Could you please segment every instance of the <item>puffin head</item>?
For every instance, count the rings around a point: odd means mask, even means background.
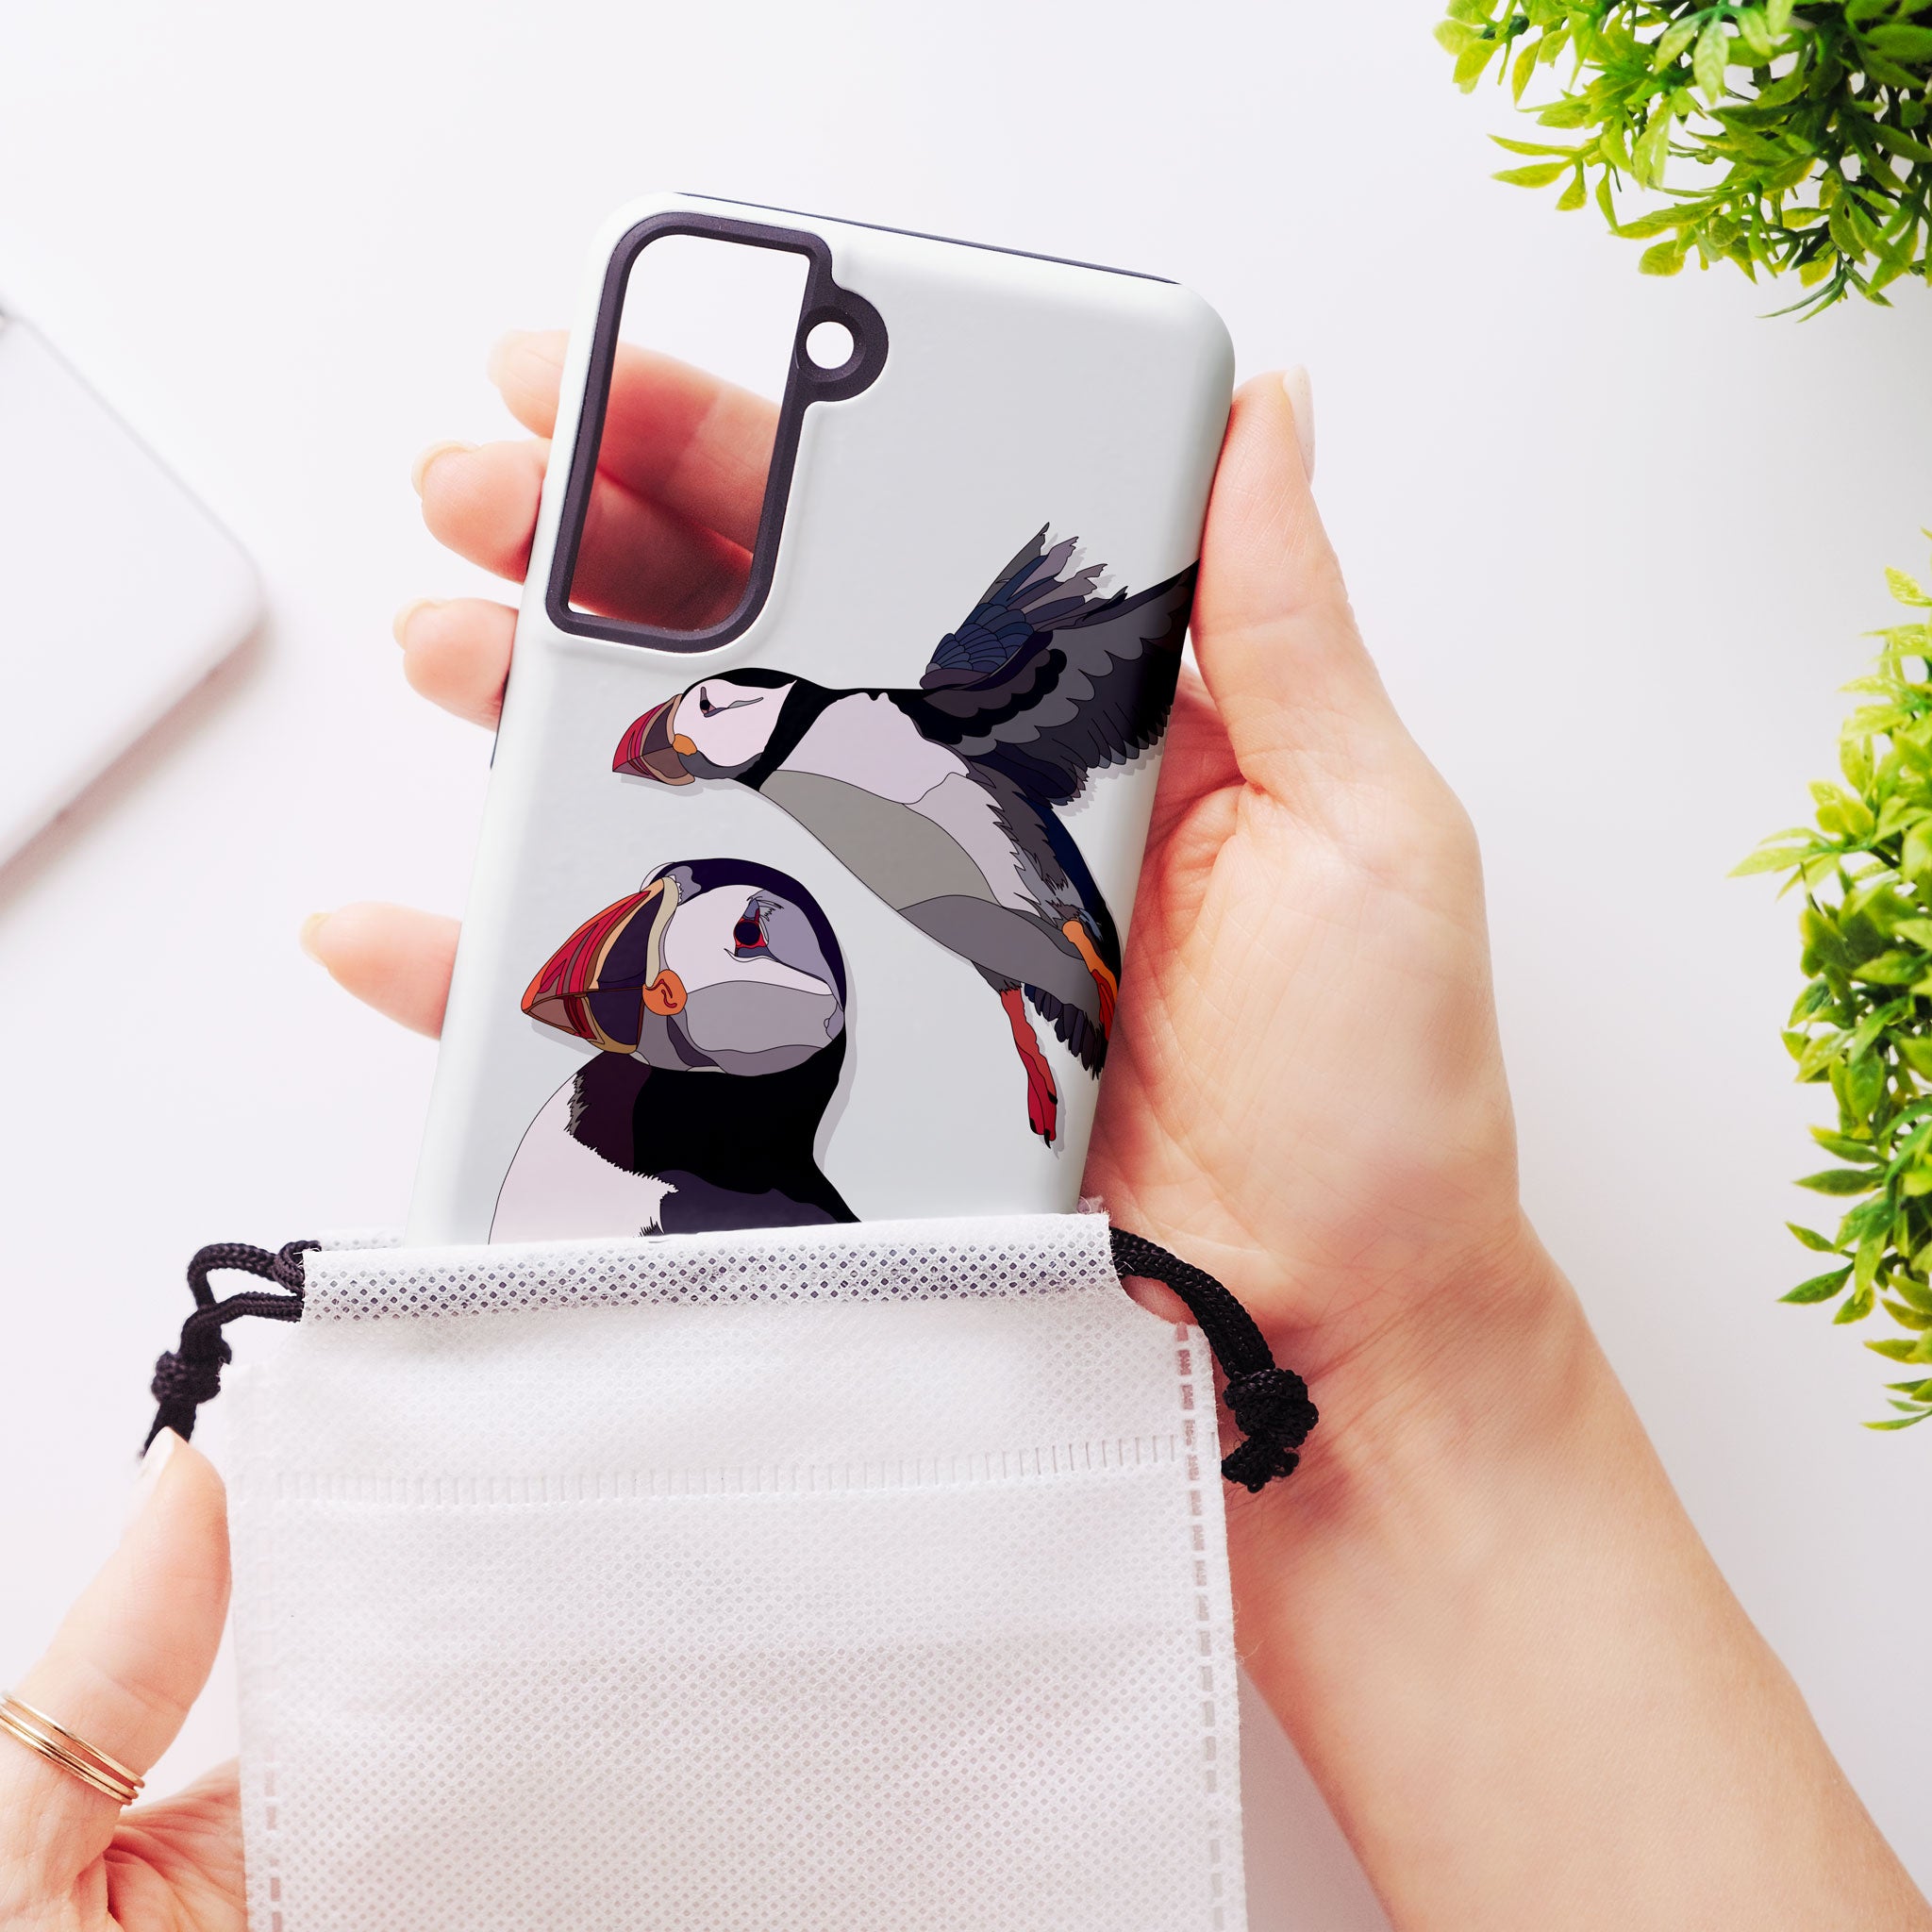
[[[800,680],[754,666],[703,679],[638,717],[623,737],[611,769],[682,786],[697,778],[724,779],[739,777],[764,757],[787,700]]]
[[[524,993],[523,1010],[532,1018],[612,1053],[631,1055],[666,1071],[709,1071],[740,1075],[779,1073],[797,1066],[841,1039],[844,1026],[845,975],[842,957],[828,922],[808,891],[790,876],[753,861],[712,858],[661,866],[636,891],[585,922],[541,968]]]

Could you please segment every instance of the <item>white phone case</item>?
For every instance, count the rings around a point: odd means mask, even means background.
[[[621,209],[600,237],[569,356],[408,1236],[412,1242],[517,1240],[851,1220],[1067,1210],[1075,1201],[1233,368],[1225,329],[1198,296],[1152,277],[737,204],[663,194]],[[796,250],[809,274],[746,604],[697,642],[584,616],[566,601],[626,271],[641,246],[678,231]],[[828,318],[851,328],[853,358],[829,373],[808,359],[805,337]]]

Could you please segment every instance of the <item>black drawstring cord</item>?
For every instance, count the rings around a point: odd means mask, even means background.
[[[1226,1377],[1224,1399],[1244,1439],[1222,1462],[1224,1477],[1257,1493],[1270,1481],[1291,1475],[1300,1460],[1297,1453],[1320,1418],[1300,1374],[1276,1365],[1266,1340],[1241,1301],[1216,1278],[1141,1236],[1115,1227],[1110,1229],[1114,1263],[1119,1274],[1157,1280],[1173,1290],[1188,1307]]]
[[[222,1371],[233,1357],[222,1330],[228,1322],[248,1315],[287,1322],[300,1319],[304,1298],[304,1254],[320,1246],[316,1241],[291,1241],[275,1253],[244,1243],[214,1243],[200,1249],[188,1265],[187,1279],[197,1307],[183,1324],[177,1349],[159,1356],[150,1388],[158,1407],[142,1452],[163,1429],[172,1429],[185,1440],[192,1436],[199,1407],[219,1393]],[[275,1283],[284,1292],[243,1291],[218,1301],[209,1286],[208,1275],[219,1270],[239,1271]]]

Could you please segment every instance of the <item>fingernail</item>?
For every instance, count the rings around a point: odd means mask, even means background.
[[[392,634],[398,645],[406,645],[408,629],[417,613],[423,610],[441,608],[443,600],[420,598],[408,604],[399,610],[392,621]]]
[[[1284,373],[1280,381],[1292,408],[1298,444],[1306,475],[1311,483],[1315,468],[1316,438],[1310,377],[1305,366],[1297,365]]]
[[[298,943],[305,954],[318,963],[325,963],[314,942],[317,936],[331,916],[328,912],[310,913],[303,922],[298,931]]]
[[[491,382],[501,387],[503,378],[502,372],[508,357],[535,332],[518,329],[508,331],[498,339],[490,351],[486,362],[486,372]]]
[[[172,1429],[162,1429],[143,1456],[135,1484],[128,1498],[124,1524],[131,1524],[148,1503],[168,1462],[182,1444],[182,1438]]]
[[[427,473],[436,461],[450,453],[471,453],[477,446],[462,441],[445,441],[432,444],[423,451],[415,460],[411,474],[412,486],[419,497],[423,494]]]

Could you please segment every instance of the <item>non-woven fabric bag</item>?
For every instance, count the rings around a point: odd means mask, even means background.
[[[255,1932],[527,1932],[539,1927],[715,1932],[1237,1932],[1244,1924],[1233,1640],[1211,1360],[1199,1331],[1152,1316],[1123,1292],[1104,1216],[1085,1213],[463,1249],[337,1248],[308,1254],[301,1317],[282,1349],[228,1377],[230,1492],[249,1917]]]

